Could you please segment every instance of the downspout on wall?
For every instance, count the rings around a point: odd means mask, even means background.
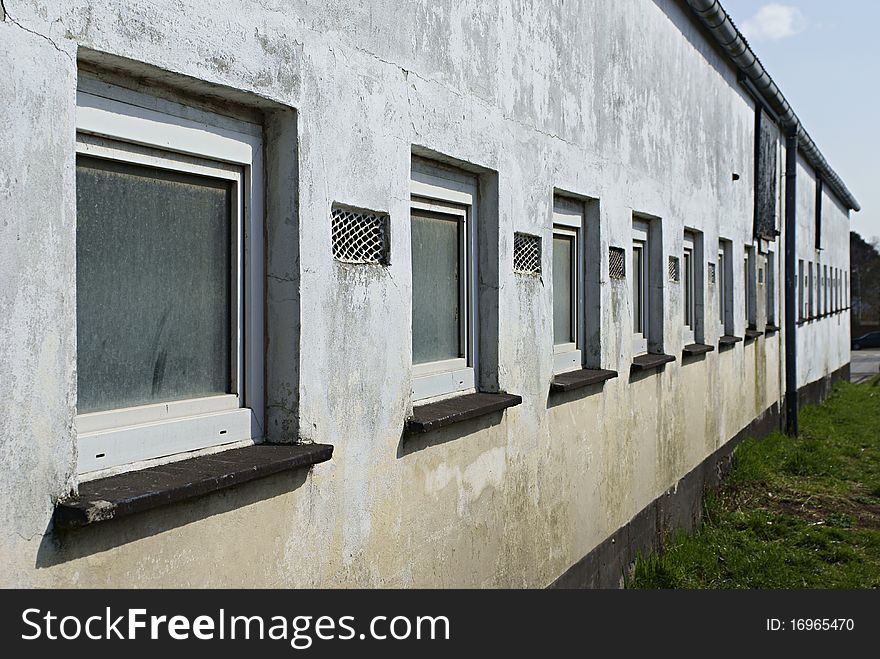
[[[785,202],[784,231],[785,277],[785,324],[784,328],[785,350],[785,432],[790,436],[797,436],[798,430],[797,340],[798,296],[796,234],[796,215],[797,197],[796,185],[798,142],[798,135],[793,132],[786,135]]]

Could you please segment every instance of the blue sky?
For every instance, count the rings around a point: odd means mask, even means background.
[[[777,2],[754,0],[720,0],[749,42],[834,170],[839,174],[861,204],[862,211],[851,214],[852,228],[867,238],[880,235],[880,124],[880,63],[880,0],[781,0]]]

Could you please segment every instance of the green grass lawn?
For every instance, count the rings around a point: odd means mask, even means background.
[[[777,432],[760,441],[746,440],[735,451],[734,468],[720,491],[707,495],[705,519],[697,532],[691,535],[681,534],[667,541],[664,553],[638,559],[626,585],[636,588],[880,588],[880,377],[861,385],[836,383],[833,395],[821,405],[803,408],[799,420],[801,436],[795,440]]]

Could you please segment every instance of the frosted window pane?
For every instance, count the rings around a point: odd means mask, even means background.
[[[412,222],[413,338],[413,364],[419,364],[455,358],[463,356],[460,343],[460,270],[459,259],[460,221],[413,215]]]
[[[77,158],[77,321],[78,413],[82,413],[231,392],[231,277],[232,186],[229,182],[84,157]]]
[[[634,246],[632,255],[633,263],[633,311],[634,333],[642,333],[642,287],[643,283],[642,278],[642,252],[641,247]]]
[[[572,334],[572,272],[573,242],[570,238],[553,237],[553,324],[554,344],[562,344],[574,342]]]
[[[693,278],[691,270],[691,253],[685,250],[683,261],[684,276],[683,278],[685,299],[684,303],[685,313],[685,325],[693,330],[692,306],[693,304],[692,296]]]

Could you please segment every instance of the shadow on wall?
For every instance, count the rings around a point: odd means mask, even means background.
[[[103,552],[222,514],[290,493],[302,486],[308,477],[308,468],[275,475],[240,485],[221,492],[114,520],[96,523],[79,529],[55,532],[51,523],[38,548],[35,567],[48,568],[81,558]]]
[[[501,423],[505,411],[500,411],[471,420],[458,422],[453,425],[424,433],[408,433],[405,429],[402,434],[398,445],[397,458],[401,458],[424,449],[460,439],[478,433]]]

